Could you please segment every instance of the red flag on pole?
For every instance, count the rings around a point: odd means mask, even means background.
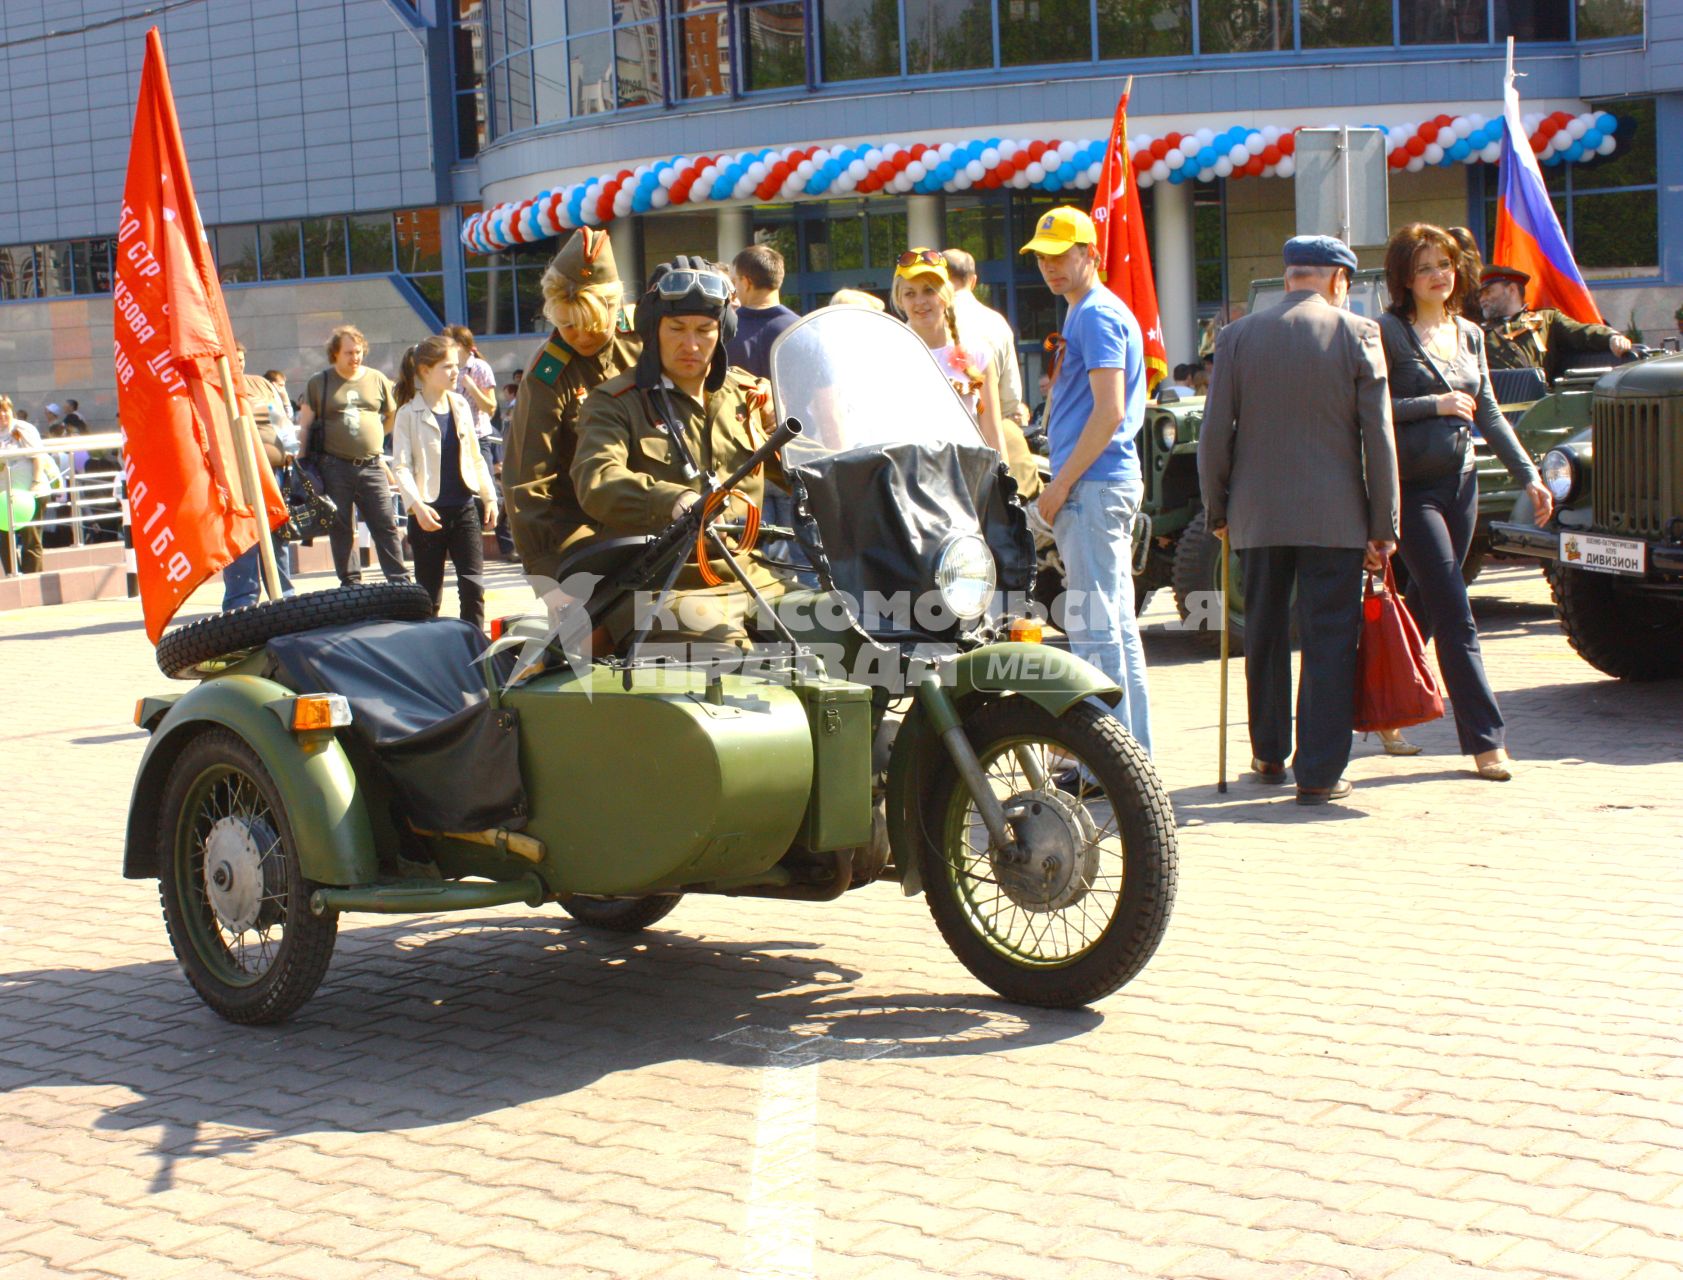
[[[156,642],[181,603],[201,583],[257,542],[260,515],[241,481],[233,427],[226,408],[216,360],[235,358],[235,345],[212,254],[199,217],[158,31],[149,30],[118,233],[114,286],[116,382],[137,573],[148,636]],[[260,467],[259,476],[269,529],[284,524],[288,510],[268,467]]]
[[[1143,332],[1148,390],[1154,389],[1169,371],[1148,244],[1134,168],[1127,144],[1126,110],[1130,92],[1125,88],[1114,114],[1112,130],[1102,164],[1091,215],[1097,230],[1101,263],[1100,278],[1131,309]]]

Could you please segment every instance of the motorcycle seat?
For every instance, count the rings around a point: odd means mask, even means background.
[[[586,574],[604,580],[612,579],[617,573],[629,567],[638,554],[654,540],[651,536],[643,535],[595,537],[581,543],[563,556],[555,571],[555,582],[565,585],[575,575]]]

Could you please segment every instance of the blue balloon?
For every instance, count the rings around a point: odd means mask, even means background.
[[[1575,141],[1563,152],[1566,162],[1577,162],[1584,157],[1584,148],[1581,141]]]
[[[1594,120],[1594,127],[1604,136],[1615,134],[1618,126],[1617,118],[1610,113],[1604,111],[1597,114]]]
[[[1184,183],[1188,178],[1189,172],[1185,167],[1170,169],[1169,178],[1171,184],[1178,185]]]
[[[1602,141],[1603,135],[1601,131],[1593,128],[1586,131],[1580,141],[1582,147],[1585,152],[1593,152]]]
[[[1066,185],[1073,184],[1077,175],[1077,168],[1073,163],[1067,162],[1057,169],[1058,178]]]
[[[633,193],[631,204],[634,213],[645,213],[649,211],[650,205],[649,195],[645,190],[639,189]]]
[[[1049,192],[1055,192],[1061,189],[1062,183],[1056,173],[1052,173],[1047,175],[1040,185],[1045,190]]]
[[[954,165],[949,161],[944,161],[937,166],[935,172],[942,183],[951,181],[955,173]]]
[[[1462,162],[1471,153],[1472,147],[1468,139],[1459,139],[1446,151],[1446,157],[1453,162]]]

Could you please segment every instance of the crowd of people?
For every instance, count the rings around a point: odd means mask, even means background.
[[[1264,783],[1296,779],[1298,801],[1312,805],[1347,796],[1363,571],[1378,573],[1400,545],[1410,610],[1436,646],[1462,746],[1484,779],[1510,777],[1502,717],[1486,676],[1461,571],[1477,514],[1472,438],[1482,437],[1530,494],[1537,521],[1549,518],[1550,496],[1493,397],[1490,368],[1531,366],[1553,374],[1571,353],[1630,351],[1623,334],[1523,307],[1524,273],[1482,263],[1466,232],[1416,223],[1397,230],[1385,253],[1390,309],[1375,322],[1343,309],[1358,260],[1331,237],[1294,237],[1284,245],[1284,303],[1212,329],[1213,348],[1162,381],[1160,400],[1208,394],[1197,454],[1208,521],[1242,559],[1252,773]],[[536,580],[554,580],[566,554],[591,536],[656,533],[699,498],[701,474],[726,475],[773,429],[767,382],[772,343],[800,317],[780,301],[785,265],[773,247],[756,243],[727,264],[683,256],[655,268],[636,303],[627,299],[608,235],[583,227],[566,240],[542,276],[543,309],[553,331],[502,392],[468,329],[454,326],[408,349],[395,382],[366,363],[368,342],[353,325],[336,327],[296,403],[280,370],[241,375],[269,463],[284,480],[303,466],[337,508],[328,541],[341,585],[362,579],[353,530],[361,519],[387,582],[409,581],[401,535],[406,531],[416,578],[440,608],[446,561],[455,569],[462,618],[482,627],[484,530]],[[911,248],[897,258],[888,305],[923,343],[1057,545],[1068,589],[1083,601],[1070,626],[1070,646],[1123,690],[1115,712],[1149,753],[1152,741],[1146,662],[1133,600],[1133,544],[1144,488],[1136,442],[1150,392],[1139,322],[1100,278],[1096,227],[1080,209],[1047,211],[1023,247],[1066,312],[1060,331],[1047,339],[1039,405],[1030,412],[1010,322],[977,299],[975,259],[961,249]],[[704,560],[676,579],[680,631],[695,638],[744,641],[745,591]],[[790,500],[775,462],[744,483],[742,497],[787,524]],[[257,548],[224,571],[226,609],[260,598]],[[41,439],[0,395],[0,448]],[[12,487],[51,488],[42,458],[13,464]],[[752,569],[762,593],[778,591],[788,566],[760,556]],[[74,403],[46,406],[58,433],[86,430]],[[1303,646],[1294,717],[1289,657],[1294,614]],[[874,293],[842,289],[827,305],[885,308]],[[24,532],[24,569],[40,565],[40,538]],[[1050,459],[1049,480],[1029,453],[1027,427]],[[1381,740],[1392,755],[1419,750],[1390,731]]]

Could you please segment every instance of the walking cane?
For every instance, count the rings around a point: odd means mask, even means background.
[[[1229,615],[1229,600],[1231,584],[1230,556],[1226,528],[1218,533],[1219,553],[1221,557],[1220,583],[1221,587],[1220,668],[1219,680],[1220,696],[1218,760],[1218,793],[1225,794],[1227,790],[1227,747],[1228,681],[1230,646]]]

